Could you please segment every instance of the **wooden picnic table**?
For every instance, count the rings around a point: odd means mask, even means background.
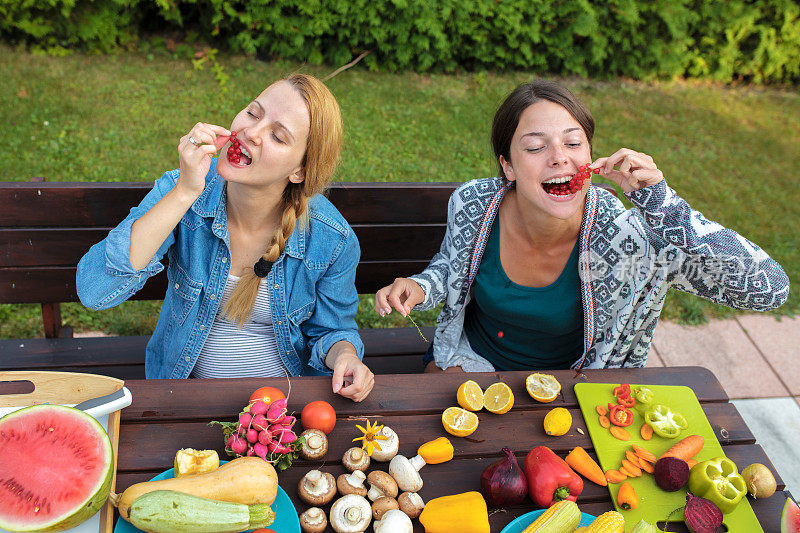
[[[756,461],[769,466],[776,475],[779,491],[770,498],[750,502],[766,533],[779,532],[780,513],[788,494],[782,480],[712,372],[702,367],[673,367],[608,370],[588,370],[578,377],[572,370],[552,371],[563,387],[560,397],[550,404],[537,403],[525,391],[524,379],[530,372],[403,374],[375,376],[375,388],[367,399],[359,404],[332,394],[329,377],[292,378],[288,410],[298,413],[307,402],[326,400],[337,410],[337,425],[331,434],[329,451],[322,462],[296,461],[293,466],[279,474],[279,482],[301,513],[308,507],[297,498],[297,483],[308,470],[316,467],[335,476],[345,472],[340,459],[359,433],[354,426],[360,420],[375,417],[395,430],[400,437],[400,453],[412,457],[420,444],[441,436],[448,436],[455,447],[455,459],[443,464],[426,466],[421,472],[425,484],[420,492],[424,501],[441,496],[480,489],[479,476],[486,466],[500,459],[500,448],[510,446],[521,464],[530,448],[545,444],[562,457],[576,446],[582,446],[593,455],[593,447],[572,387],[577,382],[685,385],[693,389],[725,452],[741,468]],[[287,390],[286,378],[247,378],[208,380],[134,380],[125,382],[133,396],[133,404],[122,411],[119,441],[117,492],[172,467],[175,453],[179,448],[216,449],[225,460],[221,428],[206,425],[210,420],[233,421],[258,386],[271,385]],[[441,411],[456,404],[456,388],[469,377],[483,387],[501,380],[509,385],[516,395],[513,409],[502,416],[480,411],[480,424],[476,432],[465,438],[452,437],[442,429]],[[582,511],[596,516],[613,508],[608,490],[587,480],[578,501]],[[541,428],[546,412],[558,405],[570,409],[574,422],[567,436],[549,438]],[[491,531],[498,532],[514,518],[537,508],[529,499],[524,504],[490,514]],[[375,463],[369,468],[387,470],[389,463]],[[416,519],[415,531],[424,531]]]

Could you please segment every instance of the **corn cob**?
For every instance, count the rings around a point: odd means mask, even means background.
[[[578,527],[581,517],[581,513],[576,503],[569,500],[562,500],[552,506],[523,531],[523,533],[571,533]]]
[[[596,518],[589,527],[588,533],[624,533],[624,528],[625,524],[623,516],[619,513],[615,511],[608,511]]]

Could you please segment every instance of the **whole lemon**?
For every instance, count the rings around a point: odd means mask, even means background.
[[[572,424],[572,417],[569,411],[562,407],[557,407],[548,412],[544,419],[544,429],[546,434],[552,436],[562,436],[568,432]]]

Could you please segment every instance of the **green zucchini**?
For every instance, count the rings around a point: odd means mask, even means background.
[[[139,529],[148,533],[234,533],[266,527],[274,521],[275,515],[268,504],[258,504],[248,505],[219,501],[169,490],[160,490],[147,493],[135,499],[130,509],[130,522]]]

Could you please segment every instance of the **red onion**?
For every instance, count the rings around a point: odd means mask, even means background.
[[[507,446],[501,450],[506,457],[488,466],[481,475],[481,489],[488,503],[495,507],[504,507],[520,503],[527,497],[527,480],[513,453]]]
[[[687,492],[687,499],[684,511],[685,522],[689,530],[693,533],[715,533],[723,522],[723,515],[721,511],[714,503],[707,499],[695,496]]]

